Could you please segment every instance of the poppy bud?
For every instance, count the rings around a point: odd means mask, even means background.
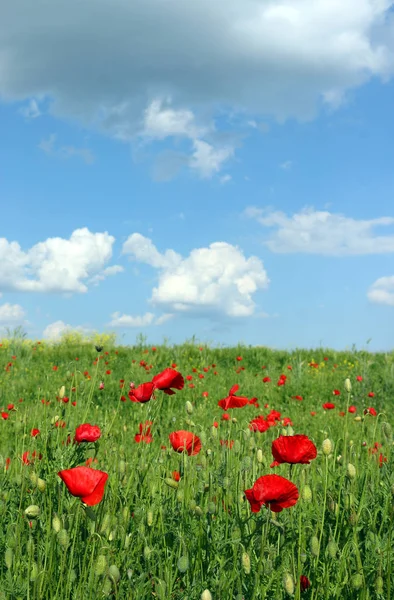
[[[212,600],[212,596],[209,590],[207,589],[206,589],[202,592],[201,596],[201,600]]]
[[[289,574],[288,572],[284,574],[283,581],[283,586],[285,590],[289,595],[293,595],[294,593],[294,582],[293,578],[290,573]]]
[[[13,561],[13,552],[12,548],[8,547],[7,548],[5,552],[5,563],[8,570],[9,568],[9,571],[12,567]]]
[[[238,422],[236,417],[233,417],[232,419],[232,423],[235,424]]]
[[[331,540],[328,544],[327,547],[327,551],[329,556],[333,559],[335,559],[337,555],[338,549],[338,547],[335,541]]]
[[[358,422],[362,421],[362,417],[360,416],[356,416],[354,419],[354,421]]]
[[[203,512],[200,506],[196,506],[194,510],[195,514],[199,517],[203,516]]]
[[[103,518],[100,528],[100,533],[103,534],[109,527],[111,519],[111,515],[108,513],[106,513]]]
[[[311,538],[310,547],[312,556],[318,556],[319,554],[319,541],[316,535]]]
[[[38,479],[38,475],[35,472],[31,472],[29,478],[31,482],[31,483],[35,488],[37,485]]]
[[[188,570],[189,566],[189,560],[187,556],[185,555],[179,558],[177,563],[178,569],[181,573],[185,573]]]
[[[243,552],[242,555],[242,565],[244,572],[246,575],[250,574],[251,570],[251,566],[249,554],[247,552]]]
[[[378,576],[375,581],[375,585],[376,593],[379,594],[383,595],[383,578],[380,576]]]
[[[148,561],[150,559],[152,552],[151,548],[149,546],[145,546],[144,549],[144,559]]]
[[[116,537],[116,529],[114,529],[108,533],[108,539],[109,541],[113,541]]]
[[[40,507],[36,505],[30,505],[30,506],[26,508],[24,512],[27,517],[31,518],[38,517],[40,513]]]
[[[43,493],[44,492],[46,488],[46,483],[44,479],[38,478],[37,483],[37,487],[39,491]]]
[[[217,510],[217,508],[214,502],[212,502],[212,501],[208,503],[208,513],[211,514],[215,514]]]
[[[346,378],[345,381],[344,385],[346,392],[350,393],[352,389],[352,387],[351,382],[349,378]]]
[[[233,449],[234,453],[239,453],[241,449],[241,445],[240,440],[236,439],[234,443]]]
[[[108,570],[108,577],[115,583],[117,583],[120,579],[121,578],[119,570],[117,566],[115,565],[111,565]]]
[[[323,441],[322,446],[322,450],[324,455],[328,456],[332,453],[333,449],[333,445],[330,439],[327,438]]]
[[[358,590],[362,588],[363,586],[363,576],[359,573],[352,575],[351,582],[352,588]]]
[[[164,481],[166,484],[168,486],[174,489],[178,489],[178,482],[171,478],[165,478]]]
[[[383,423],[382,424],[382,432],[384,436],[387,443],[391,445],[393,441],[393,430],[391,424],[385,422]]]
[[[124,475],[126,471],[126,462],[124,460],[120,460],[118,464],[118,470],[120,474],[120,475]]]
[[[58,541],[61,546],[66,548],[69,544],[69,538],[68,533],[66,529],[62,529],[58,532],[57,537]]]
[[[216,428],[213,425],[211,428],[211,435],[213,438],[217,438],[218,433]]]
[[[328,509],[337,516],[339,513],[339,505],[334,501],[330,501],[328,505]]]
[[[250,469],[252,466],[252,461],[250,457],[249,456],[245,456],[242,461],[240,467],[242,471],[246,471]]]
[[[254,438],[250,438],[249,441],[249,449],[253,450],[256,446],[256,442]]]
[[[34,554],[34,542],[32,538],[33,537],[30,537],[27,543],[27,551],[30,556]]]
[[[33,582],[37,579],[38,575],[38,566],[36,562],[34,560],[31,564],[30,577],[30,581],[34,581]]]
[[[264,460],[263,455],[263,453],[261,449],[259,448],[257,451],[256,455],[257,461],[258,463],[262,464]]]
[[[302,497],[304,501],[309,503],[312,502],[312,491],[309,485],[305,485],[302,490]]]
[[[190,415],[192,414],[194,409],[192,403],[190,401],[186,401],[185,406],[186,413]]]
[[[65,387],[63,384],[59,390],[58,395],[59,400],[60,399],[64,399],[63,398],[65,395]]]
[[[105,556],[103,555],[98,555],[95,565],[94,570],[96,576],[100,576],[104,574],[106,571],[107,565],[107,561]]]
[[[62,527],[62,524],[60,518],[55,514],[52,520],[52,526],[55,532],[58,534]]]
[[[153,524],[153,511],[151,510],[150,509],[147,513],[147,523],[150,528]]]
[[[184,491],[179,489],[178,489],[177,493],[176,498],[178,502],[182,503],[184,499]]]
[[[60,417],[57,415],[55,416],[51,419],[51,424],[54,425],[58,420],[59,422]]]
[[[206,456],[210,456],[212,455],[212,451],[209,447],[206,451]]]
[[[351,479],[355,479],[356,475],[356,469],[354,465],[350,463],[348,463],[347,468],[347,476]]]
[[[109,596],[112,592],[112,581],[108,578],[106,578],[103,585],[102,590],[103,595],[105,596]]]

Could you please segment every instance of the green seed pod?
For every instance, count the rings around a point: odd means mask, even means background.
[[[127,525],[129,521],[130,517],[130,510],[127,506],[123,508],[122,515],[123,522]]]
[[[349,517],[349,522],[351,526],[356,526],[358,522],[358,516],[356,512],[354,511],[353,510]]]
[[[116,537],[116,529],[112,529],[108,534],[108,539],[111,543],[112,540],[113,542]]]
[[[388,422],[383,422],[382,425],[382,431],[383,435],[386,441],[390,446],[393,442],[393,430],[391,424],[387,423]]]
[[[105,531],[109,528],[111,520],[111,515],[108,513],[106,513],[103,518],[102,523],[101,521],[100,532],[101,534],[105,533]]]
[[[66,529],[61,529],[57,534],[57,538],[59,543],[61,546],[66,548],[69,544],[69,538],[68,533]]]
[[[13,552],[12,548],[8,547],[7,546],[5,553],[5,563],[8,570],[9,568],[9,571],[12,567],[13,561]]]
[[[329,456],[333,451],[333,444],[330,439],[329,440],[328,438],[324,440],[322,444],[322,450],[324,455]]]
[[[239,439],[236,439],[234,443],[233,450],[233,451],[235,454],[239,454],[241,450],[241,443]]]
[[[176,496],[177,501],[181,503],[183,502],[184,498],[184,490],[180,489],[178,489]]]
[[[130,546],[132,535],[131,533],[127,534],[126,534],[124,542],[124,548],[126,549]]]
[[[37,487],[39,491],[43,493],[44,492],[46,488],[46,483],[44,479],[38,478],[37,483]]]
[[[316,535],[311,538],[310,544],[310,548],[311,552],[312,555],[317,557],[319,554],[319,541]]]
[[[233,542],[236,542],[241,540],[241,531],[239,527],[235,527],[232,532],[231,537]]]
[[[348,463],[347,468],[347,475],[349,479],[355,479],[356,477],[356,469],[354,465],[350,463]]]
[[[118,464],[118,470],[120,475],[124,475],[126,472],[126,462],[124,460],[120,460]]]
[[[186,401],[185,406],[186,413],[190,415],[192,414],[194,409],[192,403],[190,401]]]
[[[251,564],[249,555],[247,552],[243,552],[242,555],[242,565],[244,572],[246,575],[250,574],[251,570]]]
[[[261,449],[257,449],[256,458],[258,463],[262,464],[264,460],[263,453]]]
[[[160,600],[165,600],[168,598],[166,590],[166,585],[165,581],[161,580],[158,580],[156,586],[155,585],[155,590]]]
[[[203,512],[200,506],[196,506],[194,511],[195,513],[198,517],[202,517],[203,516]]]
[[[62,524],[60,519],[57,514],[55,514],[52,520],[52,526],[53,528],[56,533],[59,533],[62,527]]]
[[[145,546],[144,549],[144,559],[148,561],[150,559],[152,552],[151,548],[149,546]]]
[[[211,514],[215,514],[217,510],[216,504],[214,502],[210,501],[208,504],[207,509],[208,507],[208,513]]]
[[[38,477],[37,473],[33,472],[31,472],[29,476],[30,481],[32,485],[32,486],[37,487]]]
[[[329,556],[333,559],[335,559],[337,555],[338,549],[338,547],[335,541],[333,540],[332,540],[328,543],[327,548],[327,552]]]
[[[112,592],[112,581],[108,578],[106,578],[103,585],[102,592],[104,595],[109,596]]]
[[[249,449],[252,450],[256,447],[256,443],[255,438],[251,437],[249,440]]]
[[[174,489],[178,489],[178,482],[171,478],[165,478],[164,481],[167,486]]]
[[[289,424],[286,429],[286,435],[289,436],[293,436],[294,434],[294,430]]]
[[[34,560],[31,564],[30,577],[30,581],[34,581],[33,582],[37,579],[38,575],[38,566],[36,562]]]
[[[76,581],[77,577],[77,573],[76,573],[75,569],[72,569],[69,576],[70,580],[72,583]]]
[[[302,490],[302,498],[305,502],[310,503],[312,502],[312,491],[309,485],[304,485],[303,489]]]
[[[243,431],[243,436],[245,440],[248,440],[251,436],[251,430],[249,429],[247,429]]]
[[[252,466],[252,461],[250,457],[249,456],[245,456],[242,461],[240,467],[242,471],[246,471],[250,469]]]
[[[212,600],[212,596],[209,590],[207,589],[206,589],[202,592],[201,596],[201,600]]]
[[[287,572],[287,573],[284,574],[283,579],[283,586],[285,590],[289,595],[293,595],[295,587],[293,578],[291,574]]]
[[[383,578],[380,576],[378,576],[375,581],[375,585],[376,593],[379,594],[383,594],[384,589],[383,584]]]
[[[98,555],[97,559],[96,560],[94,568],[94,572],[96,576],[100,576],[104,574],[106,572],[107,568],[107,561],[105,555]]]
[[[181,573],[185,573],[188,570],[189,566],[189,560],[187,556],[185,555],[179,558],[177,563],[178,569]]]
[[[153,516],[153,512],[152,510],[148,510],[147,515],[147,524],[150,528],[153,524],[153,520],[154,520]]]
[[[115,583],[117,583],[120,579],[121,577],[120,572],[117,566],[115,565],[110,565],[108,571],[108,577]]]
[[[218,434],[218,432],[216,427],[212,426],[211,429],[211,437],[215,439],[217,438]]]
[[[362,574],[358,573],[356,574],[354,574],[351,578],[351,584],[352,588],[357,590],[362,588],[363,586],[363,578]]]
[[[24,512],[27,517],[30,518],[34,518],[39,516],[40,514],[40,507],[36,505],[30,505],[30,506],[26,508]]]

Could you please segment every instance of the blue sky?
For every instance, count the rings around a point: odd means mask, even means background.
[[[123,342],[132,343],[141,331],[153,343],[180,342],[192,336],[214,344],[261,344],[279,348],[328,346],[339,348],[368,345],[373,350],[392,349],[394,336],[394,170],[393,166],[394,30],[391,1],[344,0],[335,7],[323,0],[243,1],[191,4],[169,0],[165,14],[157,0],[137,2],[98,0],[96,4],[58,1],[57,12],[43,0],[38,0],[33,11],[27,0],[18,0],[8,6],[0,30],[0,71],[0,328],[24,325],[30,336],[55,338],[68,329],[116,331]]]

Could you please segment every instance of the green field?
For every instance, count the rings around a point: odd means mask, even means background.
[[[393,436],[394,354],[371,354],[365,351],[334,352],[329,350],[274,351],[264,347],[209,348],[191,343],[176,347],[116,346],[108,338],[101,353],[91,344],[69,339],[54,345],[15,339],[4,340],[0,348],[0,515],[0,599],[65,599],[86,600],[105,597],[124,599],[207,600],[306,598],[311,599],[394,599],[393,530],[394,506]],[[284,477],[298,487],[298,498],[293,506],[273,513],[274,499],[253,513],[245,494],[261,476],[274,474]],[[108,475],[102,500],[89,506],[80,497],[73,496],[57,473],[86,464]],[[273,468],[272,442],[280,436],[306,435],[318,449],[310,464],[281,464]],[[184,387],[171,396],[156,388],[152,399],[143,403],[129,401],[130,381],[136,386],[148,381],[168,367],[184,376]],[[170,433],[186,430],[199,437],[201,448],[195,455],[174,451],[169,438]],[[240,386],[235,395],[258,399],[242,407],[224,410],[217,405],[235,383]],[[88,423],[100,427],[101,437],[95,442],[74,442],[76,427]],[[254,431],[249,423],[261,414],[267,431]]]

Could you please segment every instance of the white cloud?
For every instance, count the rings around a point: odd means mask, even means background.
[[[89,283],[96,285],[101,281],[103,281],[106,277],[113,276],[124,271],[123,267],[119,265],[115,265],[107,267],[102,271],[102,272],[96,275],[89,280]]]
[[[56,156],[63,159],[68,159],[74,157],[80,158],[82,160],[87,164],[94,164],[95,158],[91,150],[87,148],[78,148],[74,146],[64,146],[56,147],[56,141],[57,137],[56,134],[52,134],[46,139],[42,139],[38,147],[44,152],[49,155]]]
[[[189,163],[189,166],[194,169],[204,178],[209,178],[213,176],[213,174],[219,172],[224,162],[225,162],[234,155],[234,147],[229,147],[215,148],[210,144],[202,140],[194,140],[194,151]]]
[[[141,316],[135,316],[123,314],[116,312],[111,315],[111,319],[109,326],[115,327],[138,328],[145,327],[153,324],[155,317],[154,313],[148,312]]]
[[[91,333],[90,329],[85,327],[79,326],[74,327],[70,325],[66,324],[61,320],[59,320],[50,324],[44,329],[43,334],[43,338],[47,339],[51,341],[59,341],[63,334],[77,332],[82,334],[86,334]]]
[[[221,184],[225,184],[231,181],[232,180],[232,176],[228,174],[226,174],[221,177],[220,178],[220,182]]]
[[[394,306],[394,276],[385,276],[387,277],[382,277],[375,281],[370,288],[367,295],[369,300],[374,303],[386,305],[390,306]]]
[[[176,110],[169,106],[163,107],[163,102],[159,99],[155,99],[149,105],[144,114],[143,133],[145,136],[157,139],[163,139],[170,136],[184,136],[193,139],[200,136],[204,133],[204,129],[196,126],[195,117],[191,110],[183,109]]]
[[[0,305],[0,325],[5,326],[24,322],[25,315],[25,311],[20,305],[16,304],[4,303],[6,304]]]
[[[136,233],[131,235],[124,245],[123,252],[130,255],[133,259],[151,266],[159,270],[157,287],[152,290],[151,301],[153,305],[163,308],[171,314],[180,313],[192,313],[196,315],[210,316],[222,314],[232,317],[242,317],[252,315],[255,310],[253,296],[257,290],[266,288],[270,282],[260,259],[254,256],[246,259],[240,249],[225,242],[212,243],[209,247],[193,249],[186,259],[172,250],[160,253],[150,239]]]
[[[105,270],[105,266],[112,257],[112,248],[115,238],[106,233],[92,233],[86,228],[74,230],[69,239],[57,238],[49,238],[43,242],[38,243],[25,252],[17,242],[10,242],[4,238],[0,238],[0,291],[82,293],[86,292],[88,288],[85,282],[91,280],[95,276],[103,276],[114,273]]]
[[[290,160],[286,160],[288,161],[283,162],[280,166],[281,169],[286,171],[291,169],[293,165],[293,162]]]
[[[272,252],[281,253],[300,253],[317,254],[329,256],[346,256],[390,253],[394,252],[394,233],[387,235],[380,235],[375,231],[382,227],[389,227],[394,225],[394,217],[382,217],[368,220],[356,219],[324,211],[316,211],[312,208],[307,208],[288,217],[284,212],[249,207],[245,212],[245,216],[257,220],[262,226],[276,230],[272,234],[264,243]]]
[[[42,114],[39,108],[37,101],[33,98],[32,98],[27,106],[20,109],[20,113],[27,119],[33,119],[38,118]]]

